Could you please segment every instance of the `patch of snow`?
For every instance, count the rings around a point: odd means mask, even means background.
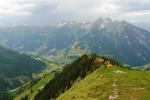
[[[115,72],[114,70],[114,73],[119,74],[125,74],[126,72],[120,70],[116,70]]]
[[[60,27],[61,27],[67,24],[66,22],[62,22],[57,25]]]
[[[101,23],[99,26],[99,30],[100,30],[104,28],[105,28],[106,24],[105,26],[105,23]]]
[[[104,23],[103,25],[102,23],[100,26],[101,29],[105,27]]]

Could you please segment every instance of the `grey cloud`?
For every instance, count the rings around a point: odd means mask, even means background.
[[[120,11],[130,12],[137,11],[150,10],[150,1],[146,0],[130,0],[122,1],[124,0],[120,0],[115,3],[120,6]]]
[[[39,15],[43,14],[55,11],[57,8],[57,6],[56,5],[46,4],[39,4],[37,5],[31,9],[31,13],[34,14],[41,14]]]
[[[129,6],[123,6],[121,10],[119,11],[130,12],[134,12],[137,11],[135,12],[140,11],[150,10],[150,6],[149,5],[145,5],[141,6],[142,5],[138,5],[136,6],[133,5]]]
[[[7,15],[7,17],[3,15],[0,16],[0,24],[12,24],[33,24],[37,25],[38,23],[43,25],[53,23],[64,20],[82,20],[86,19],[87,20],[91,20],[96,19],[100,17],[114,17],[118,19],[120,18],[126,20],[130,20],[134,19],[132,18],[125,16],[124,18],[124,15],[129,13],[136,12],[140,12],[140,13],[146,10],[150,10],[150,1],[148,0],[104,0],[106,1],[98,0],[14,0],[17,6],[18,4],[20,8],[17,9],[18,12],[18,15]],[[107,11],[108,9],[106,8],[109,8],[111,10],[109,7],[106,6],[115,7],[115,5],[117,9],[113,11]],[[29,15],[19,15],[19,13],[22,11],[28,12],[31,14]],[[136,20],[140,20],[150,17],[150,16],[140,16],[139,19],[135,19]],[[103,7],[101,9],[101,6],[105,6]],[[104,11],[104,12],[102,11],[103,9]],[[111,5],[106,5],[109,4]]]

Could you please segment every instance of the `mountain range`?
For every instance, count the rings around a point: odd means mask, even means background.
[[[5,27],[1,27],[0,30],[0,44],[8,48],[16,50],[20,52],[41,56],[41,57],[45,58],[50,61],[61,64],[65,64],[69,63],[80,56],[87,53],[92,52],[102,55],[106,56],[110,56],[116,59],[123,64],[131,66],[140,66],[150,62],[150,32],[147,31],[143,29],[137,27],[125,21],[120,21],[112,20],[108,18],[101,18],[97,20],[92,22],[79,22],[81,23],[73,22],[64,22],[60,24],[55,26],[35,27],[23,26]]]

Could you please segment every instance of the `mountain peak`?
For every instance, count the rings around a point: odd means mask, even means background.
[[[107,18],[100,18],[93,22],[96,23],[94,22],[101,24],[105,24],[106,25],[110,23],[116,22],[117,21],[110,18],[106,17]]]

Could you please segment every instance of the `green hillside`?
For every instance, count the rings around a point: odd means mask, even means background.
[[[61,72],[62,70],[62,66],[56,64],[50,63],[48,63],[47,67],[41,72],[35,75],[36,76],[37,76],[36,80],[32,81],[28,84],[19,88],[20,89],[16,89],[15,92],[12,92],[13,95],[15,93],[16,94],[13,99],[14,100],[21,100],[27,98],[30,100],[34,100],[34,96],[42,89],[43,89],[46,84],[51,80],[54,78],[55,74]]]
[[[36,95],[39,90],[43,88],[41,87],[44,87],[45,83],[46,84],[52,79],[53,75],[49,74],[50,75],[47,75],[42,78],[32,86],[29,88],[25,88],[23,92],[17,95],[14,99],[15,100],[20,100],[24,98],[29,98],[27,99],[33,100],[35,95]]]
[[[110,64],[111,66],[111,64],[116,65],[120,65],[117,62],[112,59],[98,56],[94,54],[90,54],[88,55],[84,55],[80,58],[75,61],[69,65],[65,66],[62,72],[56,76],[44,87],[42,91],[41,91],[35,96],[35,100],[44,100],[53,99],[57,98],[60,94],[65,92],[67,90],[75,83],[85,78],[86,76],[102,66],[102,65],[106,65],[106,66]]]
[[[117,66],[113,66],[113,68],[112,69],[108,69],[104,66],[98,69],[94,72],[78,83],[76,83],[73,87],[63,94],[58,97],[57,100],[149,100],[150,96],[150,78],[149,80],[150,75],[150,71],[142,71],[132,70],[125,68]]]
[[[44,62],[37,60],[27,55],[19,53],[15,51],[9,49],[3,48],[5,47],[0,47],[0,92],[4,91],[8,91],[17,87],[21,86],[21,85],[26,83],[33,79],[33,78],[32,74],[35,73],[39,72],[46,66]]]

